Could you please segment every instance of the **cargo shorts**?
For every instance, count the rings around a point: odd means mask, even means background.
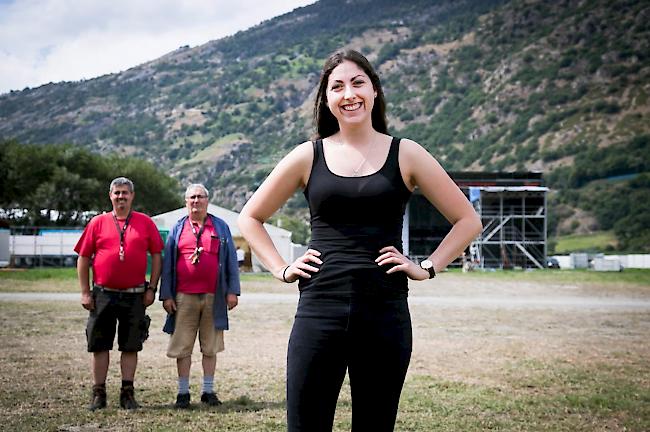
[[[140,352],[143,348],[143,343],[147,339],[150,321],[149,317],[145,313],[142,293],[127,293],[105,291],[95,286],[92,291],[95,307],[89,314],[86,329],[88,352],[96,352],[109,351],[113,348],[113,344],[117,326],[118,344],[119,351],[128,352]]]
[[[190,294],[178,293],[176,297],[175,328],[170,338],[167,354],[169,358],[183,358],[191,356],[198,332],[201,353],[211,357],[224,350],[224,332],[214,328],[213,312],[214,294]]]

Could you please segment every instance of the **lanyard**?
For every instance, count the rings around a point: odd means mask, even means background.
[[[112,213],[114,223],[120,237],[120,242],[119,257],[120,261],[124,261],[125,257],[124,250],[124,245],[125,233],[131,217],[131,210],[128,214],[124,224],[122,228],[120,228],[116,214],[114,209]]]
[[[197,232],[191,220],[189,220],[190,225],[193,233],[196,239],[196,244],[195,249],[193,253],[190,257],[190,260],[193,265],[199,263],[200,255],[203,249],[200,245],[199,247],[201,237],[204,231],[207,219],[207,215],[201,227]]]
[[[192,231],[196,239],[196,248],[198,249],[199,247],[200,239],[204,231],[207,218],[207,216],[204,220],[202,225],[197,234],[194,224],[190,219],[190,223],[192,230]]]

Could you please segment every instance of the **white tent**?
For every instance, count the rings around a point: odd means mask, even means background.
[[[291,232],[267,223],[264,226],[269,234],[274,244],[283,258],[288,262],[292,262],[292,253]],[[242,236],[237,225],[237,219],[239,214],[233,211],[212,204],[208,204],[208,213],[223,219],[228,225],[235,240],[241,239]],[[178,220],[187,214],[187,209],[183,207],[172,211],[154,216],[152,218],[159,229],[171,230]],[[253,254],[252,264],[254,270],[261,270],[262,266]]]

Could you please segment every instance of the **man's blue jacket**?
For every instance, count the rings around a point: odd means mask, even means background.
[[[215,328],[219,330],[228,330],[228,312],[226,300],[226,294],[233,294],[240,295],[240,287],[239,272],[235,246],[228,226],[223,220],[213,215],[208,214],[220,239],[219,254],[219,270],[213,309],[213,319]],[[175,299],[177,283],[176,274],[176,267],[178,255],[178,244],[181,233],[188,216],[184,216],[178,221],[169,234],[164,252],[159,300]],[[171,334],[175,330],[175,315],[168,314],[162,331]]]

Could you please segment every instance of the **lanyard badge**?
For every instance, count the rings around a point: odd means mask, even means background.
[[[119,255],[119,259],[122,263],[125,259],[124,245],[125,241],[125,233],[131,217],[131,210],[128,214],[124,224],[122,228],[120,228],[115,211],[113,210],[112,214],[114,223],[118,232],[120,239]]]
[[[195,249],[191,256],[190,255],[190,260],[191,264],[195,265],[200,262],[200,255],[204,250],[202,246],[200,246],[200,239],[204,231],[207,218],[206,216],[201,227],[197,232],[192,221],[189,221],[193,233],[196,239],[196,244]]]
[[[196,247],[194,251],[190,258],[191,263],[195,265],[200,262],[200,255],[203,250],[203,247]]]

